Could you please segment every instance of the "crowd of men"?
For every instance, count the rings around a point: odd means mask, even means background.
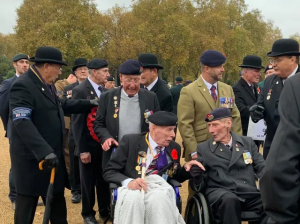
[[[176,207],[169,186],[171,180],[182,182],[190,179],[189,197],[202,186],[202,182],[206,183],[205,193],[213,214],[224,224],[241,224],[241,214],[244,210],[255,212],[259,218],[256,223],[299,223],[299,165],[300,119],[299,115],[300,101],[297,85],[300,81],[299,64],[299,44],[291,39],[280,39],[275,41],[269,54],[270,62],[265,68],[260,57],[253,55],[246,55],[241,65],[240,80],[232,87],[222,82],[226,57],[219,51],[207,50],[200,57],[201,74],[196,80],[183,86],[183,77],[176,77],[176,85],[170,89],[158,75],[163,68],[154,54],[146,53],[135,59],[126,60],[119,68],[121,86],[116,87],[114,78],[110,75],[108,60],[95,58],[89,61],[84,58],[77,58],[67,79],[55,81],[62,73],[62,66],[67,65],[62,59],[62,53],[54,47],[38,47],[34,58],[22,53],[12,58],[17,75],[4,81],[0,88],[0,114],[10,147],[11,165],[9,176],[9,197],[15,211],[14,224],[32,224],[39,196],[45,204],[51,169],[56,168],[53,197],[50,218],[51,224],[67,224],[67,211],[64,191],[67,186],[72,192],[72,203],[82,203],[81,215],[85,224],[98,224],[94,208],[97,197],[99,219],[104,220],[111,216],[109,182],[120,186],[116,211],[115,223],[164,223],[168,220],[178,224],[184,222]],[[264,118],[267,127],[265,142],[254,141],[248,136],[249,117],[255,123]],[[183,140],[184,150],[174,140],[178,130]],[[44,170],[40,170],[38,164],[44,160]],[[260,83],[262,69],[266,78]],[[185,158],[186,164],[180,164],[181,156]],[[263,156],[258,150],[263,143]],[[260,184],[259,191],[256,182],[257,178]]]

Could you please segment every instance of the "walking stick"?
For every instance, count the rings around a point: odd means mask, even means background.
[[[53,196],[54,183],[55,175],[55,167],[53,167],[51,171],[50,183],[47,191],[46,202],[44,215],[43,219],[43,223],[41,224],[49,224],[50,218],[51,204]],[[42,170],[43,170],[44,159],[39,164],[39,169]]]
[[[142,157],[142,166],[141,177],[144,181],[145,180],[146,168],[146,154],[147,156],[146,152],[142,151],[141,151],[137,154]],[[144,196],[145,192],[143,188],[141,189],[142,197],[144,200]]]

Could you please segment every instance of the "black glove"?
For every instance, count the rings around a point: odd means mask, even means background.
[[[44,165],[45,167],[52,168],[57,166],[59,162],[57,156],[53,153],[51,153],[45,157],[44,160],[45,160]]]
[[[255,105],[252,106],[249,110],[251,118],[254,123],[256,123],[260,120],[264,118],[264,114],[265,110],[264,107],[260,106],[255,104]]]
[[[203,170],[199,167],[195,165],[193,165],[190,169],[190,173],[193,179],[195,185],[200,185],[201,181],[202,183],[202,178]]]
[[[91,101],[90,99],[90,104],[94,106],[98,106],[99,100],[100,99],[92,99]]]

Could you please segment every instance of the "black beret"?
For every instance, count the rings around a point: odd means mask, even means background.
[[[177,122],[177,116],[171,112],[161,111],[159,111],[154,113],[148,117],[149,122],[150,122],[156,125],[161,126],[176,126]]]
[[[110,75],[107,79],[107,81],[115,81],[115,79],[111,76]]]
[[[107,60],[101,59],[93,59],[89,61],[86,66],[90,69],[98,69],[108,67],[108,63]]]
[[[265,69],[264,73],[265,73],[269,70],[273,69],[273,68],[272,64],[269,64]]]
[[[207,115],[205,119],[206,122],[210,122],[213,121],[218,120],[229,117],[233,117],[232,116],[229,109],[227,108],[218,108],[213,110],[208,114]]]
[[[178,75],[175,79],[175,81],[182,82],[183,80],[183,78],[179,76]]]
[[[25,54],[18,54],[13,57],[13,62],[16,62],[22,59],[24,59],[28,60],[29,58],[29,56]]]
[[[214,50],[207,50],[202,54],[200,58],[200,62],[204,65],[211,67],[215,67],[224,64],[226,60],[226,58],[221,52]]]
[[[138,61],[133,59],[130,59],[124,62],[124,63],[120,65],[119,69],[119,73],[123,74],[124,75],[139,75],[141,74],[143,70],[142,63]]]

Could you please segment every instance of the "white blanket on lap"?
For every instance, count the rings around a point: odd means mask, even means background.
[[[140,190],[130,190],[126,187],[120,187],[118,190],[118,196],[115,211],[114,224],[185,224],[183,219],[176,206],[176,197],[174,189],[161,177],[157,175],[151,175],[146,177],[146,181],[148,184],[148,190],[143,201],[142,196]]]

